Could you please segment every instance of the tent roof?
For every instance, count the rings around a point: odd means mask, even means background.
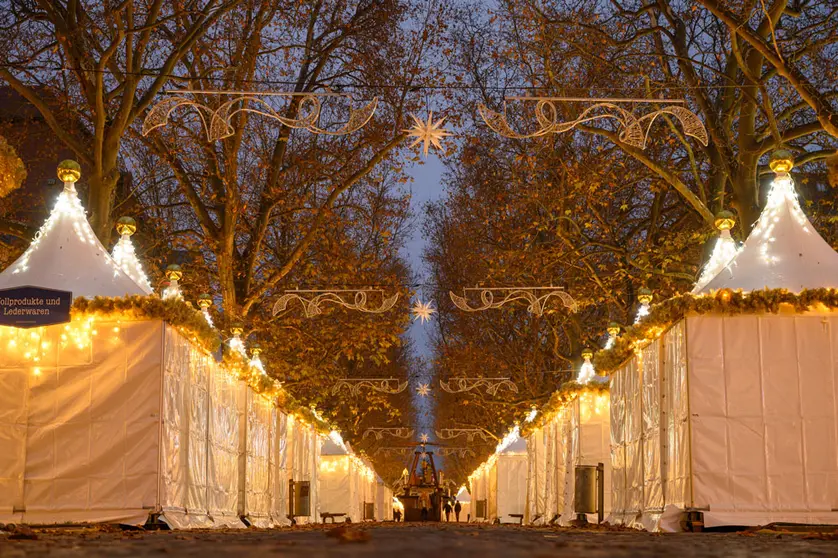
[[[31,286],[49,288],[72,292],[74,297],[142,295],[150,294],[120,269],[96,237],[88,222],[73,183],[68,181],[49,217],[25,253],[0,274],[0,288]]]
[[[730,263],[702,288],[698,293],[708,293],[723,288],[735,290],[751,291],[767,288],[785,288],[792,292],[799,292],[804,289],[838,287],[838,255],[818,233],[801,210],[792,180],[789,175],[780,174],[773,181],[766,205],[756,225],[739,252]]]
[[[348,449],[344,446],[339,445],[334,441],[328,437],[324,439],[321,448],[321,455],[325,456],[330,455],[335,456],[348,455],[349,453]]]
[[[499,455],[510,454],[519,454],[526,453],[527,449],[527,440],[523,437],[518,437],[515,441],[511,443],[499,453]]]

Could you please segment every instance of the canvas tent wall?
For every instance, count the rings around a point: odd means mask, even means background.
[[[519,521],[513,516],[525,514],[527,489],[527,441],[517,436],[515,441],[489,458],[470,478],[472,486],[473,520],[493,522],[497,520],[503,523]]]
[[[25,523],[101,522],[144,523],[150,514],[159,514],[174,527],[242,527],[240,515],[263,525],[284,515],[282,468],[286,463],[281,442],[285,418],[174,328],[159,320],[118,322],[105,320],[32,329],[0,328],[0,342],[20,348],[0,354],[0,522]],[[297,459],[310,479],[318,456],[301,442]],[[29,341],[44,347],[36,374],[22,350]],[[311,427],[299,425],[290,441],[316,437]],[[90,343],[77,344],[84,336],[75,329],[89,327]],[[245,452],[240,443],[243,430],[251,443]]]
[[[376,519],[380,521],[389,521],[393,520],[393,491],[378,477],[375,484],[375,509]]]
[[[365,517],[365,504],[372,504],[374,509],[376,498],[375,474],[370,469],[351,453],[351,448],[326,437],[321,447],[320,480],[320,500],[321,510],[325,513],[342,513],[353,522],[363,521]]]
[[[0,354],[0,410],[0,431],[6,433],[2,442],[0,474],[0,522],[51,523],[73,521],[144,523],[151,513],[160,513],[177,526],[210,525],[238,526],[238,418],[235,409],[238,381],[230,378],[215,362],[163,321],[95,322],[93,328],[102,333],[84,346],[61,342],[68,331],[61,325],[39,328],[40,342],[50,348],[39,362],[38,373],[13,350]],[[4,337],[31,336],[35,331],[4,328]]]
[[[775,522],[838,524],[838,439],[838,364],[833,357],[838,349],[838,319],[832,312],[802,314],[737,316],[706,315],[686,317],[614,373],[612,403],[625,408],[625,421],[614,421],[615,449],[624,456],[624,467],[615,467],[615,518],[626,524],[641,524],[652,529],[679,529],[680,511],[701,510],[705,526],[734,525],[757,525]]]

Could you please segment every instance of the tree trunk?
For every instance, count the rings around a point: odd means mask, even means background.
[[[87,208],[91,215],[92,226],[95,233],[104,246],[109,247],[112,229],[111,211],[117,183],[120,175],[118,169],[114,166],[101,174],[93,173],[88,181],[89,187]]]

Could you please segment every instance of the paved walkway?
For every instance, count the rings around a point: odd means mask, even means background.
[[[497,526],[426,524],[367,524],[324,528],[317,526],[270,530],[163,532],[123,531],[113,528],[29,530],[21,529],[12,534],[0,534],[0,558],[49,556],[54,557],[83,557],[128,556],[135,557],[168,556],[209,558],[216,556],[315,558],[325,557],[448,558],[488,557],[521,558],[573,557],[582,558],[656,556],[680,558],[701,557],[791,557],[838,556],[838,537],[827,535],[798,535],[786,533],[710,534],[654,534],[638,532]]]

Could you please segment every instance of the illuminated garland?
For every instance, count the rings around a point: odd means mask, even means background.
[[[536,418],[523,426],[521,435],[526,436],[539,429],[554,419],[556,415],[583,393],[601,394],[608,393],[610,389],[608,383],[600,382],[593,382],[586,384],[581,384],[574,381],[564,383],[558,390],[553,393],[548,401],[540,410]]]
[[[196,342],[208,352],[214,352],[219,346],[218,332],[208,325],[202,314],[181,299],[161,299],[154,297],[136,296],[122,297],[95,297],[90,299],[82,297],[74,299],[70,314],[75,318],[82,314],[104,319],[112,318],[119,319],[160,319],[177,328],[188,338]]]
[[[687,293],[675,296],[659,304],[652,306],[649,314],[636,325],[628,327],[623,335],[618,338],[611,349],[598,351],[593,362],[600,373],[613,371],[631,357],[636,345],[656,338],[671,325],[688,315],[720,314],[729,316],[752,314],[778,314],[782,305],[789,305],[798,313],[803,313],[819,306],[832,310],[838,309],[838,290],[830,288],[806,289],[797,294],[792,293],[785,289],[769,289],[747,292],[724,289],[705,295],[695,295]]]

